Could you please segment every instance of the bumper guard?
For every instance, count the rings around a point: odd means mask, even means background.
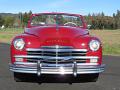
[[[37,74],[39,76],[42,74],[74,74],[72,75],[77,76],[77,74],[89,74],[96,73],[100,73],[104,71],[104,66],[105,66],[104,64],[100,65],[98,65],[95,63],[76,63],[76,62],[68,64],[51,64],[41,63],[39,60],[38,63],[34,63],[22,62],[15,62],[14,64],[10,64],[10,70],[14,72],[22,73],[26,73]]]

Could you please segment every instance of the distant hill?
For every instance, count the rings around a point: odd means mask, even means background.
[[[5,16],[10,16],[17,17],[18,15],[19,14],[7,13],[0,13],[0,15],[4,17]]]

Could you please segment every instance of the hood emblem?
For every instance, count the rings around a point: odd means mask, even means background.
[[[70,40],[65,40],[57,39],[54,39],[50,40],[46,40],[47,43],[68,43],[69,41]]]

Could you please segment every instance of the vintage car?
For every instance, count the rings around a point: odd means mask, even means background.
[[[76,78],[82,75],[88,77],[91,81],[95,81],[97,80],[100,73],[104,71],[104,64],[102,64],[102,46],[100,41],[97,37],[91,36],[89,34],[86,23],[82,15],[75,14],[61,13],[57,13],[53,12],[55,13],[46,13],[32,14],[28,22],[28,25],[23,34],[21,34],[15,37],[11,43],[11,57],[10,70],[14,73],[14,77],[16,81],[20,81],[24,78],[25,74],[33,74],[39,77],[42,75],[58,75],[62,76],[67,75],[65,76],[70,75],[75,78]]]

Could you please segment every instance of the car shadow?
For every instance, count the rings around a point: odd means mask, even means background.
[[[82,75],[75,77],[72,75],[42,75],[38,77],[37,75],[31,75],[33,74],[29,75],[31,74],[27,75],[26,75],[24,80],[20,82],[36,83],[40,84],[45,83],[70,83],[68,84],[77,83],[83,83],[94,82],[92,81],[91,81],[89,77],[86,75]]]

